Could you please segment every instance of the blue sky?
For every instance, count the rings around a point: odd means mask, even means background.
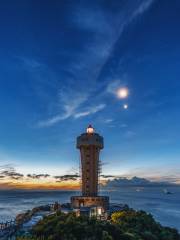
[[[34,174],[47,173],[52,175],[72,173],[78,169],[79,159],[79,154],[75,147],[76,136],[85,130],[86,126],[90,123],[95,127],[96,131],[104,136],[105,146],[100,159],[104,162],[103,173],[110,174],[131,176],[135,175],[152,178],[179,178],[180,133],[180,97],[179,92],[180,82],[179,78],[180,74],[180,14],[180,2],[176,0],[164,0],[78,1],[44,1],[21,0],[19,1],[2,1],[0,9],[0,142],[0,166],[10,166],[23,174]],[[121,87],[127,87],[130,95],[125,99],[119,99],[116,94],[116,90]],[[128,104],[128,109],[123,109],[123,104]]]

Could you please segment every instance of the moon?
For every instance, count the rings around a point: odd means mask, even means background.
[[[117,91],[117,97],[121,99],[126,98],[128,97],[129,93],[128,89],[124,87],[123,88],[119,88]]]

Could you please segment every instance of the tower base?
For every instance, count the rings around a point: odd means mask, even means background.
[[[105,211],[109,209],[109,197],[105,196],[88,197],[84,196],[72,196],[71,199],[71,207],[73,208],[90,207],[99,206],[97,207],[102,207],[104,210]]]

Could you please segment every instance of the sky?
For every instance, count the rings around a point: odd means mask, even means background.
[[[176,0],[118,0],[74,0],[49,1],[21,0],[12,1],[8,0],[0,2],[0,175],[0,188],[16,187],[29,188],[66,188],[77,187],[77,177],[79,169],[79,153],[76,147],[76,137],[86,130],[87,124],[92,124],[96,131],[104,137],[105,148],[101,151],[102,173],[106,175],[131,177],[136,176],[158,181],[167,181],[180,183],[180,110],[180,96],[179,92],[180,84],[180,27],[180,2]],[[124,99],[117,92],[125,88],[129,92]]]

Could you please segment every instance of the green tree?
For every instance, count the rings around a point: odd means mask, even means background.
[[[180,240],[180,236],[176,230],[171,228],[163,227],[153,219],[152,215],[148,214],[143,211],[137,211],[130,209],[126,209],[128,210],[113,213],[111,217],[111,221],[101,221],[94,218],[82,217],[76,217],[74,213],[65,214],[58,212],[56,214],[45,217],[34,226],[31,233],[33,237],[16,238],[19,240],[85,240]]]

